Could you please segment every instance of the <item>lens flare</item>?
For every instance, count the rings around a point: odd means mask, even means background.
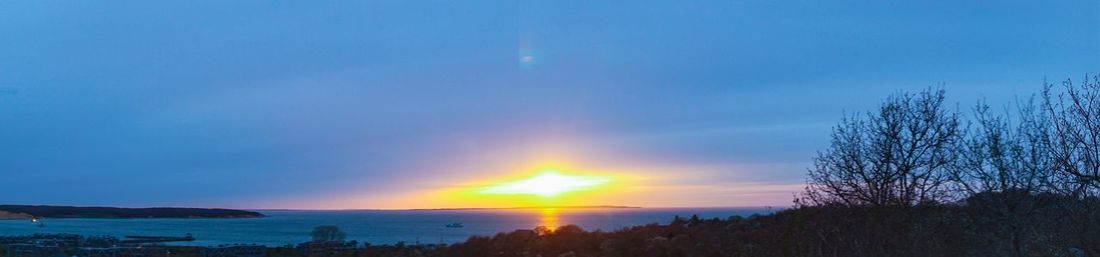
[[[521,69],[532,69],[539,63],[542,56],[536,51],[528,49],[521,49],[518,54],[518,64]]]

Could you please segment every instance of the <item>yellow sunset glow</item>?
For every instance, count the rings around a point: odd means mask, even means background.
[[[606,177],[574,175],[570,175],[562,174],[555,170],[546,170],[536,176],[529,178],[500,184],[487,187],[481,190],[480,193],[487,194],[494,194],[513,195],[520,194],[535,195],[545,197],[553,197],[563,193],[582,190],[606,184],[610,179]]]
[[[457,183],[453,186],[430,192],[425,195],[412,196],[419,203],[444,208],[488,207],[543,207],[589,205],[611,205],[618,202],[607,198],[621,196],[625,185],[631,183],[632,179],[620,172],[598,171],[575,169],[562,163],[532,165],[527,168],[520,168],[518,172],[504,173],[494,176]]]

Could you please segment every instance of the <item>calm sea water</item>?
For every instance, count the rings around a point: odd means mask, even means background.
[[[391,244],[399,242],[432,244],[460,242],[473,235],[488,235],[520,229],[531,229],[538,226],[557,226],[569,224],[576,224],[587,230],[614,230],[626,227],[654,223],[667,224],[675,216],[686,216],[697,215],[704,218],[724,218],[735,215],[747,216],[773,211],[765,208],[643,208],[639,209],[580,209],[480,210],[389,211],[371,210],[337,211],[260,211],[269,217],[245,219],[47,219],[45,227],[36,227],[28,220],[0,220],[0,235],[24,235],[38,233],[66,233],[86,235],[111,235],[121,238],[126,235],[181,236],[190,232],[197,240],[174,245],[260,244],[272,246],[301,243],[310,240],[309,234],[313,227],[321,225],[336,225],[346,232],[348,239],[375,244]],[[457,222],[464,223],[463,228],[448,228],[444,225]]]

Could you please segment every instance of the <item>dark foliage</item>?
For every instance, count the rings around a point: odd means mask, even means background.
[[[653,257],[690,256],[1012,256],[1020,249],[1020,256],[1073,256],[1078,253],[1094,257],[1100,253],[1100,227],[1092,227],[1089,234],[1076,234],[1074,225],[1064,217],[1081,214],[1061,207],[1068,205],[1082,204],[1081,200],[1050,194],[1026,196],[1027,201],[1036,204],[1037,214],[1030,216],[1031,229],[1024,230],[1028,240],[1022,240],[1000,221],[1002,216],[991,211],[1000,209],[997,198],[1012,197],[1009,193],[985,193],[954,204],[925,204],[914,206],[855,206],[839,204],[800,207],[768,215],[719,219],[676,219],[666,225],[653,224],[633,227],[613,232],[586,232],[575,226],[570,226],[542,235],[523,230],[486,237],[473,237],[465,242],[427,252],[427,256],[622,256]],[[1094,212],[1080,219],[1100,219],[1100,215]]]

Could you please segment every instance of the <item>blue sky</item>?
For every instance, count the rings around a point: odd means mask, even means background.
[[[351,1],[280,3],[261,1],[19,1],[0,1],[0,184],[0,203],[154,206],[209,206],[251,208],[380,208],[429,207],[389,200],[493,174],[542,158],[567,159],[576,166],[638,172],[653,176],[650,198],[609,204],[655,206],[786,205],[800,185],[813,153],[826,145],[830,128],[843,114],[871,109],[889,93],[942,85],[953,101],[965,106],[983,98],[1001,104],[1038,91],[1044,78],[1058,81],[1100,71],[1100,1],[694,1],[690,3],[645,1]]]

